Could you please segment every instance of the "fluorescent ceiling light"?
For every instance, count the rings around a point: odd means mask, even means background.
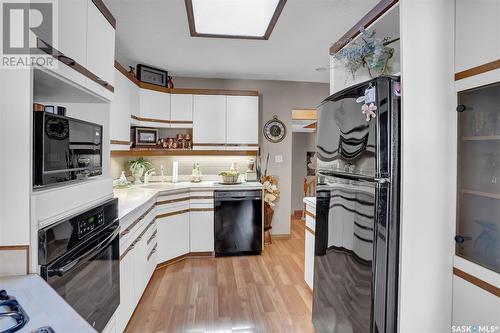
[[[191,35],[198,37],[212,37],[235,38],[260,39],[268,39],[271,32],[284,5],[287,0],[185,0],[188,13]]]

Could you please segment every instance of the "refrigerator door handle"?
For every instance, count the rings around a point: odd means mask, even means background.
[[[387,184],[391,182],[389,178],[376,178],[374,179],[375,181],[376,182],[380,184]]]

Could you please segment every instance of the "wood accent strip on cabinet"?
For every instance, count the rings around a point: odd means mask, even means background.
[[[193,212],[197,212],[214,211],[214,208],[190,208],[189,211]]]
[[[480,279],[461,270],[455,267],[453,267],[453,274],[459,277],[480,288],[498,297],[500,297],[500,288],[499,288]]]
[[[204,150],[182,149],[131,149],[129,150],[115,150],[111,151],[111,157],[129,157],[154,156],[254,156],[257,154],[257,150]]]
[[[148,261],[149,261],[151,257],[157,250],[157,243],[156,243],[149,254],[148,253],[147,260]]]
[[[188,121],[174,120],[170,120],[170,123],[173,124],[193,124],[193,121]]]
[[[193,37],[218,38],[239,39],[264,40],[268,40],[286,3],[286,0],[279,0],[279,1],[263,36],[232,35],[221,34],[199,33],[196,30],[192,0],[185,0],[186,9],[190,34]]]
[[[136,85],[138,86],[140,85],[140,81],[131,73],[126,70],[124,66],[122,66],[119,62],[115,60],[115,68],[119,71],[126,77]]]
[[[133,115],[131,115],[131,118],[140,121],[147,122],[164,123],[169,124],[171,123],[170,120],[166,120],[150,118],[144,118]]]
[[[119,258],[120,262],[135,246],[135,243],[133,243],[122,253],[122,256],[121,254]]]
[[[213,199],[213,196],[193,196],[189,198],[193,200],[200,199]]]
[[[187,213],[191,210],[189,209],[183,209],[185,210],[181,210],[167,213],[161,214],[156,216],[157,219],[173,216],[181,214]]]
[[[132,143],[129,141],[114,140],[110,140],[111,145],[112,144],[123,145],[129,145]]]
[[[149,209],[133,222],[124,230],[120,233],[120,238],[127,234],[145,217],[156,207],[156,203],[154,203]],[[154,223],[154,220],[153,221]]]
[[[315,214],[312,213],[306,209],[306,215],[307,215],[315,219],[316,218]]]
[[[331,56],[336,53],[344,47],[351,40],[358,36],[360,33],[360,28],[367,28],[396,4],[398,3],[398,0],[382,0],[349,30],[336,42],[330,47],[329,52]]]
[[[92,1],[94,4],[99,10],[115,30],[116,28],[116,20],[113,16],[112,14],[103,2],[102,0],[92,0]]]
[[[185,201],[189,201],[190,198],[188,197],[181,197],[183,198],[169,199],[171,200],[158,201],[156,204],[157,206],[167,204],[179,202]]]
[[[139,81],[139,87],[143,89],[153,90],[154,91],[166,93],[171,93],[171,89],[166,87],[148,83]]]
[[[25,251],[26,253],[26,274],[30,273],[29,272],[29,245],[9,245],[7,246],[0,246],[0,251]]]
[[[192,258],[209,257],[214,257],[214,252],[208,251],[206,252],[190,252],[185,256],[188,258]]]
[[[500,68],[500,59],[475,67],[459,72],[455,74],[455,79],[456,81],[469,77],[480,74]]]
[[[70,57],[65,55],[61,52],[39,38],[37,38],[37,48],[40,50],[53,57],[57,60],[78,72],[93,81],[102,86],[109,91],[114,92],[114,87],[110,84],[91,72],[80,64]]]
[[[315,231],[310,228],[306,225],[305,228],[305,230],[309,232],[313,235],[315,235]]]

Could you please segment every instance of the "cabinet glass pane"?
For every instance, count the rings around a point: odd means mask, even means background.
[[[487,268],[500,272],[500,83],[458,93],[458,104],[465,110],[459,113],[458,120],[458,177],[456,254]]]

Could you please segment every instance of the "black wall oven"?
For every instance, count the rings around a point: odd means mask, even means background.
[[[34,112],[33,143],[33,186],[41,186],[73,180],[80,180],[102,174],[102,126],[97,124],[45,112]]]
[[[40,230],[38,235],[39,241],[39,263],[41,267],[41,276],[92,326],[98,331],[102,331],[120,303],[119,250],[119,227],[117,199],[112,199],[88,211]]]

